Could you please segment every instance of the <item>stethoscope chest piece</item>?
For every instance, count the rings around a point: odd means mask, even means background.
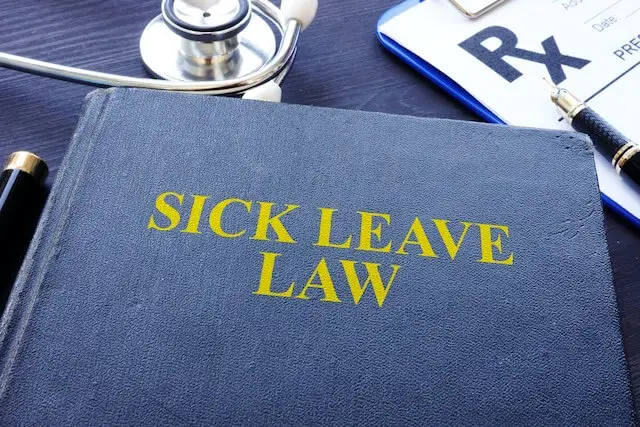
[[[101,87],[129,87],[191,93],[202,95],[241,95],[245,98],[276,101],[280,99],[281,91],[280,84],[290,68],[295,57],[300,33],[313,21],[318,5],[316,0],[281,0],[279,8],[268,0],[162,0],[162,13],[149,23],[141,36],[140,45],[142,59],[149,71],[160,79],[121,75],[68,66],[20,56],[0,51],[0,66],[53,78]]]
[[[142,59],[150,72],[163,79],[175,81],[224,81],[243,77],[258,70],[270,61],[275,56],[277,45],[283,34],[282,23],[276,22],[265,13],[253,6],[250,0],[164,0],[162,6],[162,14],[153,19],[146,27],[140,40],[140,48]]]

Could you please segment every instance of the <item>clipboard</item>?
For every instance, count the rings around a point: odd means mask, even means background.
[[[391,8],[382,14],[377,23],[376,35],[380,43],[388,50],[405,62],[415,70],[430,80],[467,108],[489,123],[502,124],[507,124],[484,106],[456,82],[424,60],[406,49],[382,33],[380,29],[383,24],[414,6],[425,0],[406,0]],[[635,217],[606,195],[601,193],[602,200],[604,205],[640,229],[640,218]]]

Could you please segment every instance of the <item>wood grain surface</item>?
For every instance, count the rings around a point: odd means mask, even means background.
[[[321,0],[316,21],[302,36],[297,60],[284,85],[284,102],[463,120],[479,120],[437,87],[419,76],[379,46],[375,37],[376,22],[381,13],[397,2],[387,0]],[[147,76],[137,51],[139,36],[145,26],[160,10],[160,0],[28,0],[14,1],[0,0],[4,7],[0,8],[0,49],[7,52],[102,71]],[[63,157],[77,120],[83,98],[92,88],[23,74],[10,70],[0,69],[0,126],[3,135],[0,141],[0,159],[4,159],[13,151],[30,150],[44,157],[51,167],[53,179]],[[636,405],[640,394],[640,233],[614,214],[606,212],[606,228],[613,269],[625,347]]]

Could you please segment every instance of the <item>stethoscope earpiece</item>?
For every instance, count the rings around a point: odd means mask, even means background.
[[[317,0],[282,0],[280,9],[267,0],[162,0],[162,14],[153,19],[144,30],[140,40],[140,50],[143,61],[149,71],[162,80],[130,77],[97,72],[40,61],[0,52],[0,66],[60,79],[99,86],[135,87],[215,95],[241,93],[254,89],[245,97],[274,101],[280,98],[279,84],[289,70],[294,58],[300,31],[309,25],[314,18],[317,8]],[[257,90],[257,87],[269,82],[273,83]]]

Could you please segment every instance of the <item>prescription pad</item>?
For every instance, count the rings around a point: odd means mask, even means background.
[[[510,0],[480,18],[471,20],[461,14],[446,0],[425,0],[386,22],[380,28],[380,32],[446,74],[506,123],[514,125],[571,130],[549,98],[550,90],[543,78],[550,80],[588,102],[590,106],[632,140],[640,141],[640,0]],[[596,152],[596,164],[601,191],[632,216],[640,219],[640,188],[628,178],[619,175],[603,156]]]

